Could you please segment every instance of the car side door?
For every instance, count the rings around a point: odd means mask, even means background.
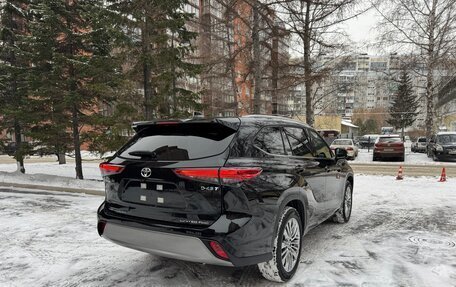
[[[341,173],[341,166],[337,163],[333,154],[330,149],[326,143],[317,132],[311,129],[308,129],[309,136],[312,145],[315,151],[316,160],[319,161],[320,165],[325,171],[325,189],[323,198],[326,204],[326,209],[328,213],[332,213],[340,207],[343,199],[344,186],[344,182],[345,178]]]
[[[301,180],[305,182],[305,186],[303,190],[306,194],[309,205],[310,211],[312,215],[309,221],[309,228],[324,220],[326,205],[325,201],[326,179],[325,181],[326,171],[319,161],[315,159],[314,152],[311,146],[309,137],[304,128],[295,126],[284,126],[283,131],[286,150],[289,159],[289,163],[294,169],[294,173],[301,178]]]

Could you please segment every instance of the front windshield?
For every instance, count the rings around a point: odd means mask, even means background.
[[[438,142],[444,144],[452,143],[456,143],[456,134],[447,134],[445,135],[438,135]]]
[[[331,144],[336,145],[352,145],[352,141],[350,140],[336,140]]]

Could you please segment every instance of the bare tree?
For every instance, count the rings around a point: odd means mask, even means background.
[[[296,52],[302,53],[303,57],[302,65],[304,74],[303,79],[305,88],[306,104],[306,122],[311,125],[314,123],[314,116],[313,89],[318,78],[321,78],[322,73],[328,73],[322,67],[323,62],[316,62],[323,54],[343,49],[346,45],[344,32],[341,29],[340,24],[366,11],[357,7],[359,0],[322,0],[318,1],[312,0],[279,0],[277,1],[271,1],[269,5],[274,5],[283,21],[287,23],[287,27],[292,36],[293,34],[302,48]]]
[[[452,0],[389,0],[376,3],[373,3],[375,8],[382,17],[382,21],[378,25],[380,32],[380,40],[389,50],[404,51],[416,54],[426,66],[424,70],[426,81],[426,136],[430,137],[433,132],[434,126],[434,97],[436,93],[437,71],[447,70],[446,64],[452,63],[455,55],[456,33],[456,2]]]

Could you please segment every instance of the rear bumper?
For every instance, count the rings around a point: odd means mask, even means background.
[[[111,241],[119,245],[149,253],[164,257],[209,264],[227,266],[234,266],[231,262],[220,259],[213,255],[206,246],[199,238],[195,237],[162,232],[135,228],[112,223],[107,223],[101,236],[106,239]]]
[[[374,151],[374,157],[380,158],[383,157],[400,157],[404,156],[404,151],[390,151],[386,152],[382,151]]]
[[[442,152],[437,152],[436,150],[435,155],[436,157],[440,159],[449,160],[456,160],[456,154],[450,154],[446,151]]]
[[[98,233],[104,238],[122,246],[161,256],[183,260],[216,265],[238,267],[252,265],[270,260],[272,256],[272,247],[267,245],[272,239],[265,235],[258,226],[258,219],[253,218],[244,225],[237,219],[230,220],[224,214],[214,224],[207,228],[199,229],[190,226],[186,227],[171,226],[144,219],[135,219],[121,214],[113,213],[105,208],[105,202],[98,208]],[[229,260],[220,259],[210,246],[210,241],[216,241],[224,250]],[[234,231],[230,231],[234,226],[236,222],[244,226]]]

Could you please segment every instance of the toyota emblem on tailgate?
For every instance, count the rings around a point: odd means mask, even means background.
[[[141,171],[141,175],[146,178],[150,177],[151,175],[151,169],[147,167],[143,168]]]

